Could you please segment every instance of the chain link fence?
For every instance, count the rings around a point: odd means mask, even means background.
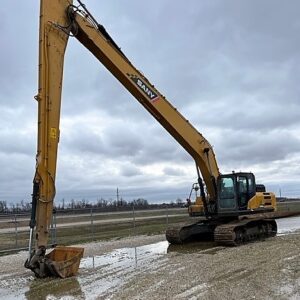
[[[77,211],[66,211],[54,212],[52,216],[52,221],[49,230],[49,247],[57,245],[66,245],[119,238],[145,234],[145,235],[163,233],[170,224],[174,224],[183,221],[187,219],[187,211],[183,208],[168,208],[149,210],[138,210],[133,206],[131,211],[102,212],[97,209],[90,208]],[[29,225],[30,214],[14,214],[12,215],[4,215],[0,216],[0,253],[5,253],[22,250],[27,250],[29,241]]]
[[[186,208],[172,208],[168,207],[159,209],[147,210],[136,209],[134,206],[129,210],[123,210],[111,212],[98,210],[100,208],[92,208],[76,210],[66,210],[53,213],[52,220],[49,230],[49,247],[57,245],[67,245],[126,237],[141,235],[157,234],[165,232],[166,228],[170,225],[185,221],[189,218],[187,212]],[[9,214],[0,216],[0,254],[21,250],[27,250],[29,241],[29,225],[30,214]],[[277,202],[277,210],[289,212],[300,211],[300,201],[292,201],[288,202]]]

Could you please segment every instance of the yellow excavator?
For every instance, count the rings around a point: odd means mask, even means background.
[[[51,252],[46,254],[49,229],[51,221],[55,191],[55,182],[58,144],[60,135],[59,123],[60,117],[62,82],[65,51],[69,37],[73,36],[98,59],[143,106],[178,142],[191,156],[195,160],[198,181],[195,187],[200,193],[195,203],[190,205],[188,209],[191,216],[203,215],[202,219],[193,220],[187,224],[182,224],[167,229],[166,238],[171,243],[182,243],[194,236],[209,237],[222,244],[235,245],[245,242],[276,235],[277,230],[276,221],[263,218],[263,213],[276,210],[276,200],[274,194],[265,192],[264,186],[256,184],[254,174],[241,172],[228,174],[220,174],[212,146],[167,100],[148,80],[143,74],[134,67],[102,25],[98,23],[83,3],[79,0],[74,4],[72,0],[41,0],[40,9],[39,56],[39,77],[38,94],[35,98],[38,103],[38,142],[36,160],[36,170],[33,182],[32,209],[30,224],[29,249],[28,258],[25,263],[25,267],[31,269],[37,277],[45,277],[49,276],[68,277],[76,274],[84,249],[75,247],[57,247]],[[33,239],[35,231],[35,246]]]

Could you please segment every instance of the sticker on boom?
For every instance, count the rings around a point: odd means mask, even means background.
[[[128,75],[132,80],[144,94],[148,97],[151,102],[154,102],[158,100],[159,98],[159,96],[144,82],[138,77],[137,76],[132,74],[128,74]]]

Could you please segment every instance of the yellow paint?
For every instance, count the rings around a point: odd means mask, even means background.
[[[197,196],[196,199],[195,203],[189,206],[188,211],[190,215],[202,215],[204,212],[203,201],[201,196]]]
[[[53,127],[50,129],[50,136],[52,139],[56,139],[57,137],[57,129]]]
[[[276,198],[274,193],[268,192],[257,192],[255,196],[250,199],[248,203],[248,209],[254,210],[260,208],[274,208],[275,212],[277,207],[276,202]]]

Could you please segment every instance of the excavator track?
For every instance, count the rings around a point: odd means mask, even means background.
[[[181,244],[190,240],[196,237],[202,240],[213,240],[213,236],[214,230],[217,224],[211,221],[205,220],[197,220],[199,221],[187,222],[178,224],[175,226],[169,227],[166,231],[166,238],[169,243],[174,244]]]
[[[244,220],[232,222],[225,224],[220,225],[215,228],[214,235],[214,239],[217,244],[227,246],[236,246],[254,241],[271,237],[275,236],[277,232],[277,225],[275,220],[269,219],[246,219]]]
[[[224,224],[219,221],[209,220],[200,220],[192,222],[181,223],[167,229],[166,236],[167,241],[171,244],[182,244],[191,240],[192,239],[196,239],[201,241],[208,240],[215,241],[217,244],[227,246],[236,246],[250,242],[275,236],[277,232],[277,225],[275,220],[260,218],[256,219],[250,218],[244,218],[246,219],[232,221]]]

